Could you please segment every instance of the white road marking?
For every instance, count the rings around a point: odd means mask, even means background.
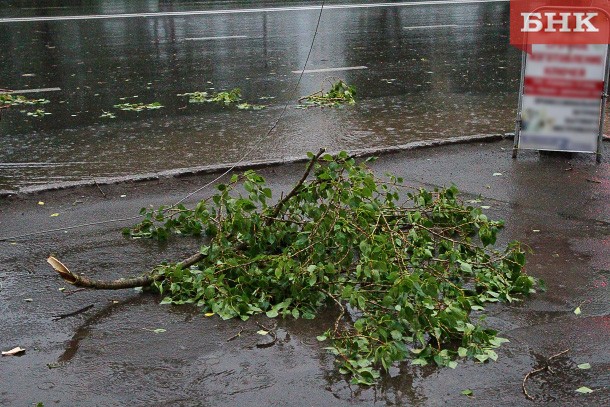
[[[320,10],[320,6],[294,6],[290,7],[278,7],[239,9],[209,10],[168,12],[140,13],[97,15],[52,16],[28,17],[0,18],[0,23],[32,22],[53,21],[106,19],[156,17],[194,16],[203,15],[241,14],[252,13],[261,13]],[[369,8],[411,7],[443,5],[461,5],[487,3],[505,3],[510,0],[441,0],[437,1],[413,1],[394,3],[349,4],[344,4],[326,5],[323,9],[328,10],[356,9]]]
[[[301,71],[302,70],[292,71],[292,73],[299,74],[302,72],[306,74],[309,73],[316,73],[329,72],[340,71],[357,70],[368,69],[368,67],[364,66],[356,66],[352,67],[344,67],[330,68],[316,69]]]
[[[64,166],[77,165],[87,164],[91,164],[93,162],[66,162],[60,163],[38,162],[8,162],[6,163],[0,163],[0,168],[6,167],[5,168],[14,167],[18,168],[43,167]],[[94,163],[99,163],[98,161]]]
[[[31,93],[35,93],[52,92],[61,91],[61,88],[56,87],[54,88],[46,88],[32,89],[12,90],[12,93],[16,94]]]
[[[403,27],[403,29],[410,30],[421,29],[425,29],[446,28],[460,28],[477,27],[477,25],[430,25],[428,26],[417,26]]]
[[[237,39],[245,39],[249,37],[247,36],[240,35],[236,36],[219,36],[209,37],[189,38],[184,38],[184,41],[201,41],[216,40]]]
[[[419,26],[403,27],[403,29],[411,30],[416,29],[425,29],[444,28],[453,28],[460,27],[457,25],[430,25],[428,26]]]

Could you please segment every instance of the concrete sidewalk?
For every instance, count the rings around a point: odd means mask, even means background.
[[[549,290],[516,304],[491,306],[487,322],[511,342],[498,349],[499,361],[487,364],[463,363],[456,370],[412,367],[407,363],[397,366],[374,388],[351,387],[333,368],[333,357],[326,354],[314,337],[332,323],[332,311],[313,321],[274,320],[226,321],[203,317],[196,308],[159,306],[157,296],[132,292],[72,292],[45,263],[47,255],[54,254],[74,271],[101,278],[136,275],[161,261],[179,259],[197,250],[198,242],[184,238],[171,245],[122,238],[120,230],[136,220],[94,226],[0,242],[0,350],[21,346],[27,350],[24,356],[0,358],[0,405],[23,406],[42,401],[45,406],[149,406],[238,405],[242,406],[445,405],[516,406],[534,404],[522,395],[522,381],[527,372],[545,365],[546,358],[568,348],[570,352],[552,363],[553,372],[543,372],[527,381],[529,394],[550,405],[608,405],[610,398],[610,186],[609,143],[604,143],[606,161],[598,166],[592,156],[578,155],[571,157],[522,153],[517,161],[510,158],[512,142],[504,141],[454,145],[383,155],[372,167],[380,174],[388,171],[404,177],[407,183],[429,187],[456,184],[467,200],[480,195],[490,217],[507,220],[499,245],[515,239],[525,242],[534,250],[528,257],[527,272],[546,281]],[[89,186],[0,199],[0,238],[114,218],[133,217],[141,207],[173,203],[215,176],[206,175],[99,186]],[[288,190],[302,173],[303,163],[260,169],[276,193]],[[277,323],[278,343],[265,349],[255,346],[267,340],[256,333],[256,321],[268,326]],[[91,304],[95,307],[79,316],[54,321],[52,316],[77,310]],[[584,385],[596,391],[585,396],[574,391]],[[210,188],[188,200],[192,203],[210,193]],[[461,390],[472,389],[475,398],[463,397]],[[576,365],[590,362],[591,369],[581,370]],[[158,327],[167,331],[157,334],[151,331]],[[226,341],[242,330],[240,337]],[[580,305],[581,315],[573,312]]]

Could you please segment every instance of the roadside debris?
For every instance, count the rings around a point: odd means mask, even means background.
[[[116,115],[114,113],[105,111],[101,111],[104,112],[98,117],[100,118],[116,119]]]
[[[50,101],[46,99],[29,99],[21,95],[14,94],[6,91],[0,90],[0,106],[4,107],[17,106],[27,106],[42,105],[50,103]]]
[[[159,109],[165,107],[158,102],[154,102],[149,104],[139,103],[127,103],[117,104],[113,107],[123,111],[129,111],[140,112],[144,110],[154,110]]]
[[[2,352],[2,356],[19,356],[25,353],[25,349],[24,349],[20,347],[16,347],[8,351],[4,351]]]
[[[38,109],[32,112],[27,112],[27,116],[36,117],[43,117],[47,115],[51,115],[52,114],[45,111],[42,109]]]
[[[525,396],[529,400],[533,401],[536,399],[527,391],[527,383],[530,378],[544,371],[551,373],[555,373],[551,366],[552,361],[568,353],[570,350],[570,348],[560,352],[549,357],[546,362],[544,366],[533,370],[527,373],[523,379],[522,384],[522,390]]]
[[[523,296],[535,292],[539,281],[524,273],[525,251],[518,242],[512,242],[503,250],[494,249],[497,234],[504,222],[491,220],[477,207],[467,206],[460,200],[456,186],[430,191],[405,185],[402,179],[388,174],[383,178],[376,177],[365,161],[358,163],[345,152],[333,156],[321,150],[315,155],[309,152],[310,161],[301,177],[290,191],[275,202],[264,178],[252,170],[233,176],[228,183],[216,185],[217,193],[190,209],[182,205],[143,209],[141,223],[123,232],[130,237],[166,240],[172,235],[208,237],[196,254],[178,263],[163,263],[144,276],[107,281],[94,280],[73,272],[52,256],[47,260],[64,280],[76,286],[99,289],[121,289],[148,286],[164,296],[160,304],[197,304],[206,316],[215,315],[224,320],[234,318],[246,320],[255,315],[312,319],[326,306],[336,304],[338,314],[333,327],[317,336],[317,340],[330,342],[326,348],[337,357],[340,373],[348,375],[354,384],[371,385],[395,363],[410,359],[413,365],[435,364],[456,369],[460,360],[470,359],[483,363],[499,358],[494,349],[508,341],[478,321],[488,303],[518,301]],[[274,330],[259,324],[259,334],[272,337],[273,342],[255,345],[260,348],[271,346],[278,340]]]
[[[146,328],[142,328],[143,330],[155,333],[156,334],[164,333],[168,330],[162,328],[150,329]]]
[[[38,106],[50,103],[50,101],[46,99],[29,99],[21,95],[14,94],[11,90],[0,89],[0,111],[3,109],[7,109],[11,107],[20,106],[25,107]],[[38,109],[34,111],[20,110],[21,113],[26,113],[27,116],[34,117],[43,117],[52,114],[47,112],[42,109]]]
[[[211,94],[205,91],[201,92],[198,91],[189,93],[179,94],[176,96],[185,97],[189,97],[189,103],[197,104],[198,103],[214,103],[226,106],[238,103],[237,107],[240,110],[261,110],[265,108],[265,105],[256,104],[252,104],[245,102],[239,103],[243,100],[240,88],[235,88],[229,91],[224,91]]]
[[[340,107],[344,105],[354,105],[356,102],[355,98],[356,94],[355,86],[346,84],[347,83],[340,79],[335,82],[331,82],[327,79],[331,84],[331,89],[326,93],[323,86],[322,86],[321,90],[300,98],[299,100],[300,104],[296,107],[304,109],[314,107]]]

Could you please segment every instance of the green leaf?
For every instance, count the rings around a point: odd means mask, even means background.
[[[269,332],[265,330],[261,330],[263,329],[259,330],[256,333],[260,335],[264,335],[262,336],[268,335]]]
[[[581,310],[580,306],[576,308],[575,308],[573,312],[575,313],[573,314],[579,315],[581,314]]]
[[[485,351],[486,353],[489,357],[491,359],[494,361],[497,361],[498,357],[497,353],[494,351],[489,349]]]
[[[460,266],[461,270],[467,273],[472,273],[472,267],[469,263],[461,261],[460,262]]]
[[[425,366],[429,363],[428,362],[426,359],[420,358],[415,358],[417,359],[413,359],[411,363],[413,364],[411,365],[416,365]]]
[[[464,389],[466,390],[461,391],[461,394],[469,397],[473,397],[473,391],[469,389]]]
[[[500,337],[490,338],[489,342],[492,346],[497,347],[501,346],[501,344],[510,342],[508,339]]]
[[[486,354],[479,354],[474,356],[478,361],[482,363],[486,361],[490,358],[490,356]]]
[[[579,388],[574,391],[584,394],[588,394],[593,392],[595,390],[590,389],[589,387],[583,386]]]
[[[581,363],[583,364],[578,364],[578,368],[580,369],[587,370],[585,369],[590,369],[591,367],[592,366],[588,363]]]
[[[278,311],[274,309],[273,309],[266,312],[266,316],[270,318],[274,318],[278,316]]]

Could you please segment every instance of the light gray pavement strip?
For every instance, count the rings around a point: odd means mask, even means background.
[[[92,15],[68,15],[52,16],[30,17],[14,17],[0,18],[0,23],[38,22],[45,21],[93,20],[100,19],[135,18],[171,17],[182,16],[196,16],[234,14],[270,13],[287,12],[315,11],[320,9],[320,4],[308,6],[266,7],[235,9],[213,10],[194,10],[186,11],[135,13],[100,14]],[[379,8],[412,7],[447,5],[477,4],[488,3],[505,3],[509,0],[436,0],[432,1],[413,1],[388,3],[390,2],[378,3],[373,2],[358,4],[329,4],[324,7],[327,10],[362,9]]]
[[[278,321],[279,344],[262,350],[254,346],[262,340],[253,321],[225,321],[201,316],[195,309],[157,305],[157,297],[132,292],[80,292],[67,296],[57,289],[64,286],[45,263],[47,255],[54,254],[73,270],[97,277],[115,277],[139,274],[163,260],[180,258],[197,250],[198,242],[179,238],[174,245],[160,245],[154,242],[125,240],[120,233],[120,223],[0,243],[0,327],[0,347],[3,351],[19,345],[27,349],[25,356],[0,359],[0,404],[9,406],[43,402],[47,405],[179,405],[441,405],[520,406],[530,404],[521,393],[523,375],[542,364],[545,358],[569,347],[568,357],[558,360],[553,373],[545,373],[529,381],[529,392],[548,405],[604,405],[610,398],[610,260],[610,163],[595,164],[592,156],[539,156],[535,153],[524,153],[514,162],[510,157],[512,142],[504,141],[446,146],[384,155],[372,166],[379,174],[389,171],[405,177],[406,183],[431,187],[456,184],[469,200],[480,194],[490,216],[507,220],[499,245],[516,238],[531,246],[527,271],[546,280],[549,290],[519,304],[491,306],[488,323],[512,341],[498,350],[499,361],[487,364],[462,363],[457,369],[410,368],[407,363],[395,368],[374,390],[351,387],[334,373],[332,360],[314,337],[332,323],[332,311],[313,321]],[[172,203],[213,177],[209,174],[102,186],[106,199],[94,185],[0,199],[0,235],[5,236],[78,223],[135,215],[142,206]],[[303,163],[259,169],[277,193],[288,190],[301,174]],[[96,306],[84,315],[53,322],[51,316],[76,310],[91,304]],[[588,396],[574,392],[583,385],[597,390]],[[469,387],[476,397],[469,399],[459,393]],[[580,371],[576,365],[587,361],[593,368]],[[159,335],[144,329],[164,328],[168,331]],[[242,328],[244,332],[238,339],[225,342]],[[610,152],[609,143],[604,143],[606,158]],[[581,303],[582,315],[572,312]]]

